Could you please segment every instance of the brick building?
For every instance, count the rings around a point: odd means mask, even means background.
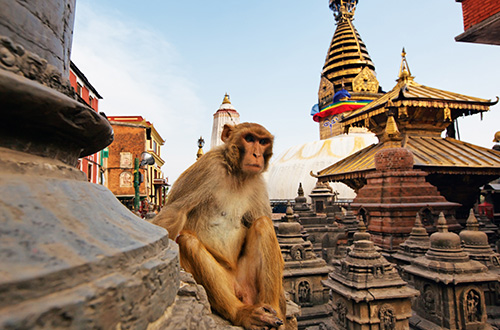
[[[161,157],[160,148],[165,142],[152,124],[141,116],[109,116],[108,118],[114,130],[114,141],[109,147],[109,158],[104,163],[107,186],[123,204],[132,209],[135,195],[134,180],[134,163],[136,158],[141,159],[142,152],[148,152],[154,157],[155,163],[151,165],[145,165],[139,168],[139,172],[141,173],[142,181],[139,186],[139,193],[141,200],[141,209],[146,204],[152,204],[159,208],[163,206],[168,184],[168,180],[164,178],[161,168],[165,162]]]
[[[99,99],[103,99],[102,98],[86,77],[72,61],[70,63],[70,69],[69,78],[71,85],[79,96],[80,100],[84,102],[97,112],[98,112],[98,107]],[[101,184],[104,184],[103,179],[103,170],[102,165],[103,159],[106,155],[106,148],[104,151],[100,151],[86,157],[79,159],[78,166],[86,175],[89,182]]]
[[[464,25],[464,32],[456,37],[455,40],[457,41],[496,45],[500,45],[500,0],[455,0],[462,4],[463,19]]]

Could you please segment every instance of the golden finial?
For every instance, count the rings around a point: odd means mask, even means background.
[[[222,104],[231,104],[230,100],[229,95],[230,94],[226,93],[225,94]]]
[[[391,137],[396,135],[400,133],[399,132],[396,121],[395,122],[394,116],[390,115],[388,118],[385,131],[388,136]]]
[[[397,124],[394,117],[394,113],[389,110],[385,130],[383,135],[384,139],[384,140],[388,141],[387,146],[391,146],[398,145],[398,141],[402,140],[402,137]]]
[[[412,78],[408,63],[406,59],[406,52],[404,47],[403,47],[401,55],[402,57],[402,59],[399,72],[399,81],[403,80],[407,80],[410,78]]]
[[[201,135],[200,138],[198,140],[198,146],[197,159],[199,159],[204,154],[203,149],[202,149],[205,143],[205,142]]]
[[[500,142],[500,131],[499,131],[495,133],[494,137],[493,142]]]

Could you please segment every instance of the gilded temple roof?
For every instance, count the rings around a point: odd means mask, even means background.
[[[477,146],[451,138],[444,138],[433,136],[419,136],[407,135],[401,142],[401,146],[410,150],[414,154],[414,168],[424,169],[428,173],[467,174],[486,174],[496,175],[500,174],[500,152],[498,151]],[[387,147],[385,143],[378,143],[367,147],[320,171],[315,176],[322,178],[322,181],[336,181],[354,179],[358,179],[364,177],[367,171],[375,170],[374,158],[376,153],[383,148]]]
[[[387,112],[389,107],[399,108],[438,109],[448,109],[451,120],[463,115],[468,115],[489,110],[490,106],[495,104],[499,100],[494,101],[447,91],[423,85],[416,82],[411,74],[406,58],[406,53],[403,48],[401,66],[397,83],[392,90],[362,108],[353,111],[341,119],[342,126],[358,125],[367,126],[364,123],[370,118],[378,115]],[[421,111],[415,115],[421,118],[427,115]]]

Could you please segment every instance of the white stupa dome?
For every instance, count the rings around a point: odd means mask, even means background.
[[[310,175],[311,171],[315,173],[364,148],[378,141],[374,134],[364,132],[362,133],[353,133],[335,136],[324,140],[315,141],[291,147],[287,150],[279,155],[274,159],[265,175],[267,181],[269,196],[270,200],[293,199],[297,196],[298,184],[302,183],[305,195],[308,196],[318,180]],[[334,190],[340,194],[336,198],[343,199],[353,199],[355,195],[354,191],[346,185],[339,182],[329,184]]]

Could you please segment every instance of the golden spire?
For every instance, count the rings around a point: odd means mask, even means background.
[[[411,76],[411,74],[408,63],[406,59],[406,53],[404,47],[403,47],[401,55],[402,57],[402,59],[399,72],[399,76],[397,81],[407,81],[411,79],[411,81],[414,77]]]
[[[334,87],[330,94],[333,98],[334,93],[342,89],[345,89],[350,92],[359,92],[353,88],[353,80],[361,73],[363,69],[368,68],[373,77],[370,80],[376,79],[375,74],[375,67],[368,53],[366,46],[352,23],[358,0],[330,0],[329,5],[334,14],[337,26],[327,54],[321,75],[333,85],[327,88]],[[332,101],[328,99],[324,105],[320,99],[320,108]],[[378,80],[377,83],[377,89],[376,94],[378,91]],[[322,88],[325,84],[320,87],[320,93]],[[366,94],[363,98],[366,99]]]
[[[230,100],[229,95],[230,94],[226,93],[225,94],[222,104],[231,104]]]

